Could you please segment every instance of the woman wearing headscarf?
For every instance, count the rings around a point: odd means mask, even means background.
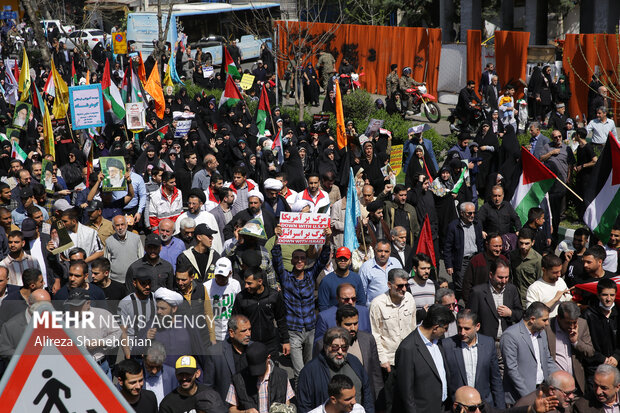
[[[60,170],[63,178],[66,183],[68,189],[72,189],[82,181],[82,170],[84,163],[79,162],[83,155],[80,150],[76,147],[75,147],[69,151],[68,158],[69,162],[66,163],[60,167]]]
[[[457,213],[456,204],[457,193],[453,192],[455,182],[452,175],[452,169],[445,164],[440,170],[437,176],[430,185],[430,190],[433,195],[439,223],[439,238],[440,248],[443,248],[443,244],[448,227],[451,222],[458,217]]]
[[[517,170],[518,165],[520,165],[521,153],[521,148],[516,136],[515,130],[512,125],[505,125],[505,133],[503,137],[499,152],[499,166],[498,171],[505,179],[505,195],[504,199],[510,200],[518,183],[519,174]]]
[[[478,144],[478,155],[482,162],[478,167],[478,172],[475,183],[478,191],[481,196],[485,195],[487,177],[491,172],[495,172],[497,169],[497,162],[499,151],[499,142],[495,133],[493,132],[491,124],[489,121],[484,121],[474,141]]]
[[[421,174],[431,177],[435,176],[436,172],[433,164],[429,156],[422,145],[416,145],[414,149],[414,153],[412,158],[409,163],[406,171],[405,184],[407,188],[412,188],[415,186],[417,177]]]
[[[302,74],[303,78],[304,98],[306,105],[319,106],[319,92],[318,75],[311,62],[308,62]]]
[[[160,166],[160,160],[157,154],[157,148],[152,144],[148,144],[146,148],[138,158],[136,162],[134,167],[134,171],[138,174],[144,177],[146,176],[146,173],[149,166],[155,167],[156,166]]]
[[[282,172],[287,173],[288,183],[288,187],[298,192],[303,191],[307,185],[300,156],[297,147],[288,146],[284,151],[284,162],[282,166]]]
[[[367,141],[363,145],[363,152],[360,165],[364,170],[364,174],[366,178],[373,187],[375,191],[375,194],[380,194],[384,189],[387,177],[382,172],[381,168],[385,166],[388,157],[383,153],[375,154],[373,142]]]
[[[337,176],[338,169],[334,160],[334,150],[330,148],[325,148],[319,160],[318,171],[320,176],[323,177],[327,172],[332,172]]]

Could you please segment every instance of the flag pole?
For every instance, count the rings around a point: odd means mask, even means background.
[[[576,197],[579,201],[584,202],[582,198],[578,195],[564,182],[558,177],[556,175],[556,180],[563,185],[566,189],[572,193],[572,195]]]

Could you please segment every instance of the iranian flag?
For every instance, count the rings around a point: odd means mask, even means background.
[[[47,79],[43,89],[43,92],[47,94],[55,97],[55,87],[53,79],[53,76],[50,74]]]
[[[610,133],[604,148],[595,166],[590,180],[590,184],[586,189],[584,196],[584,203],[587,207],[583,219],[590,229],[595,233],[598,238],[606,244],[608,241],[610,233],[618,217],[620,209],[620,145],[612,133]]]
[[[258,131],[260,136],[264,136],[267,128],[267,118],[269,113],[271,113],[269,103],[269,101],[265,85],[263,85],[260,98],[256,116],[256,123]]]
[[[21,161],[22,163],[26,160],[27,156],[26,152],[20,147],[18,143],[14,141],[12,144],[11,158],[17,159]]]
[[[125,108],[118,87],[112,82],[110,77],[109,60],[106,60],[103,76],[101,82],[103,91],[104,105],[105,112],[113,113],[119,120],[124,119],[125,115]]]
[[[237,79],[241,79],[241,76],[234,61],[228,51],[226,47],[224,45],[223,50],[224,48],[225,60],[225,69],[227,74],[232,76]]]
[[[227,78],[224,92],[221,97],[219,104],[219,107],[225,106],[226,108],[230,108],[236,105],[240,101],[243,99],[234,81],[233,80],[232,76],[227,76]]]
[[[546,194],[551,188],[558,177],[552,172],[524,147],[521,147],[521,154],[522,170],[515,193],[511,201],[511,204],[520,218],[523,226],[527,221],[530,208],[539,206]]]

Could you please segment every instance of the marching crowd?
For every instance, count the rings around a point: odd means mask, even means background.
[[[530,209],[524,223],[509,202],[517,185],[521,155],[514,112],[513,86],[500,88],[492,67],[486,67],[480,94],[498,110],[472,134],[464,130],[446,154],[436,154],[422,127],[412,127],[405,138],[404,183],[397,183],[384,168],[390,157],[393,136],[380,131],[360,138],[352,122],[347,123],[348,148],[339,150],[334,131],[291,120],[276,107],[267,116],[272,136],[258,136],[256,122],[245,104],[218,107],[215,97],[198,94],[191,100],[185,89],[168,96],[163,118],[158,118],[153,100],[148,104],[146,130],[130,135],[123,124],[110,121],[93,139],[93,163],[68,128],[55,129],[55,157],[44,151],[42,115],[35,111],[16,138],[28,157],[22,160],[12,156],[10,140],[0,141],[0,353],[4,372],[34,312],[51,302],[58,310],[93,313],[98,320],[117,315],[120,323],[95,330],[74,328],[73,334],[89,340],[88,352],[137,412],[429,412],[620,412],[619,317],[615,304],[620,227],[615,225],[605,246],[586,227],[575,230],[572,247],[557,254],[559,223],[569,201],[565,186],[555,183],[545,204]],[[539,106],[529,127],[529,151],[565,182],[582,194],[609,132],[617,136],[602,84],[592,100],[594,107],[589,123],[580,125],[567,116],[563,88],[554,103],[545,93],[551,86],[544,72],[532,97]],[[121,85],[130,55],[115,56],[100,43],[92,50],[67,50],[56,37],[50,37],[51,52],[61,75],[70,81],[73,66],[78,78],[97,84],[108,60],[113,81]],[[280,245],[282,212],[325,213],[331,217],[323,245]],[[182,72],[203,87],[225,87],[219,74],[204,83],[202,57],[188,48],[179,51]],[[99,157],[123,157],[125,190],[104,192]],[[350,169],[362,214],[356,226],[357,248],[344,247]],[[396,64],[387,79],[389,107],[408,108],[401,96],[415,83],[406,67],[400,80]],[[255,97],[264,87],[272,104],[278,91],[269,52],[256,65]],[[329,101],[335,61],[324,53],[319,58],[321,74],[310,71],[308,81],[321,79]],[[470,81],[458,100],[464,111],[481,100]],[[425,222],[429,224],[435,257],[417,251]],[[0,131],[11,126],[14,104],[0,98]],[[189,132],[177,137],[175,112],[194,115]],[[40,89],[45,85],[50,69],[36,65],[31,79]],[[575,285],[597,281],[596,293],[577,290]],[[66,230],[73,247],[62,251],[61,227]],[[40,182],[49,171],[54,187],[50,193]],[[306,98],[318,105],[318,84]],[[0,60],[0,84],[5,83],[7,69]],[[147,77],[155,62],[150,55],[144,65]],[[181,314],[183,323],[165,323]],[[540,132],[550,127],[551,140]],[[43,172],[43,159],[53,167]],[[235,45],[229,53],[237,61]]]

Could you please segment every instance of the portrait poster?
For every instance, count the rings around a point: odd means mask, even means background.
[[[126,111],[126,120],[127,130],[140,131],[146,128],[145,109],[144,104],[140,103],[126,103],[125,107]]]
[[[101,83],[69,87],[69,93],[72,127],[73,130],[77,130],[105,126],[104,113]]]
[[[73,247],[74,243],[71,238],[62,220],[52,220],[51,239],[55,245],[55,249],[51,251],[55,256]]]
[[[43,185],[45,189],[48,194],[54,194],[53,169],[53,162],[48,161],[47,159],[42,159],[42,172],[41,179],[40,183]]]
[[[24,102],[17,102],[15,108],[13,120],[12,125],[15,129],[16,128],[24,130],[27,129],[30,116],[33,107],[29,104]]]
[[[19,129],[7,128],[6,131],[6,137],[11,143],[15,142],[19,143],[21,132]]]
[[[102,191],[106,192],[113,191],[123,191],[127,189],[127,184],[125,178],[126,165],[123,157],[119,156],[112,157],[101,157],[100,160],[101,169],[104,176],[102,187]]]

